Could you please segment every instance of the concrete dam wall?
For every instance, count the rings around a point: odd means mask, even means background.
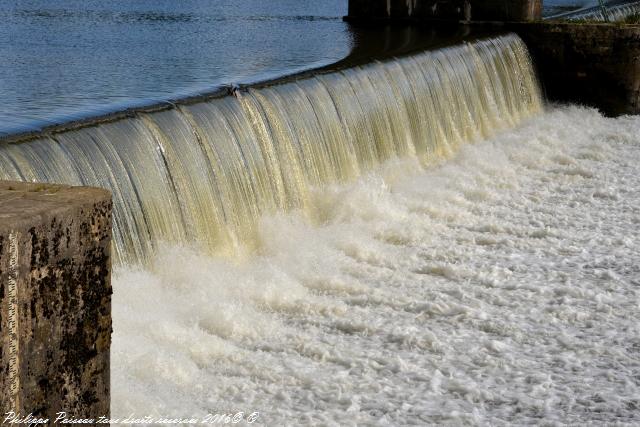
[[[542,110],[542,100],[527,49],[517,36],[510,34],[377,62],[304,74],[269,83],[201,97],[168,108],[150,109],[67,125],[40,133],[0,140],[0,325],[2,333],[2,411],[51,419],[62,409],[80,418],[93,419],[109,416],[109,352],[111,340],[111,249],[116,262],[128,264],[144,263],[163,242],[193,245],[214,254],[235,254],[259,245],[254,235],[259,217],[279,211],[300,210],[312,221],[322,221],[322,213],[313,209],[314,188],[350,180],[395,157],[415,157],[425,164],[454,152],[459,145],[490,135]],[[110,191],[69,185],[101,187]]]

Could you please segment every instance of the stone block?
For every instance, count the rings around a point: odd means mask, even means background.
[[[110,282],[111,198],[109,191],[93,188],[11,182],[0,182],[0,335],[2,343],[0,354],[0,408],[3,414],[12,411],[24,417],[29,414],[53,420],[59,410],[77,418],[95,418],[109,415],[110,401],[111,286]]]
[[[505,28],[518,34],[525,42],[532,56],[547,98],[553,101],[576,103],[596,107],[609,116],[640,113],[640,26],[611,23],[577,23],[549,22],[543,23],[518,24],[514,23],[507,24]]]

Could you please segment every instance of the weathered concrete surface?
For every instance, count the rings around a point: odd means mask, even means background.
[[[640,114],[640,26],[600,23],[509,23],[504,26],[507,30],[516,32],[526,43],[536,66],[547,98],[554,101],[571,102],[597,107],[607,115]]]
[[[53,420],[57,411],[64,411],[77,418],[94,418],[109,414],[111,315],[110,254],[111,226],[111,198],[108,191],[92,188],[6,182],[0,182],[0,335],[2,342],[0,357],[0,409],[3,413],[12,411],[25,416],[30,413]]]
[[[429,20],[467,21],[474,20],[509,21],[532,21],[541,19],[542,0],[349,0],[349,8],[347,20],[355,21],[378,20],[382,19],[389,20],[416,20],[420,21]]]

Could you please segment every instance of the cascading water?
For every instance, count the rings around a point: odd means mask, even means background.
[[[138,113],[131,118],[65,132],[22,143],[0,145],[0,179],[38,181],[105,187],[114,193],[114,256],[122,263],[145,262],[159,242],[196,244],[210,253],[237,253],[240,246],[250,248],[254,242],[255,223],[264,214],[300,208],[311,220],[315,216],[309,202],[314,187],[348,180],[393,157],[415,156],[423,163],[456,150],[460,143],[487,136],[541,110],[541,97],[526,48],[516,35],[508,35],[447,48],[259,88],[251,88],[232,96],[153,113]]]

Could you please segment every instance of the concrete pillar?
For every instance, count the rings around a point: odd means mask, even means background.
[[[349,0],[348,20],[359,21],[387,19],[396,20],[437,20],[460,21],[480,20],[485,21],[532,21],[541,19],[542,5],[542,0]]]
[[[109,367],[111,332],[110,244],[111,236],[111,198],[109,192],[101,189],[15,182],[0,182],[0,335],[2,343],[0,354],[0,415],[11,411],[23,417],[30,415],[54,420],[58,411],[65,411],[70,417],[96,419],[101,416],[108,416],[110,407],[110,371]]]

